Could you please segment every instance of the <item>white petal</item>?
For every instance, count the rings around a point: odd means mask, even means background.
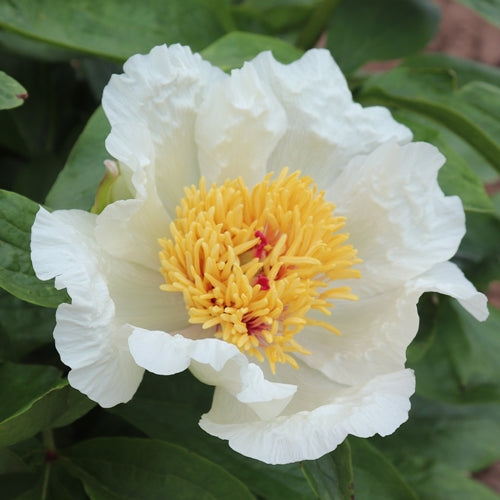
[[[389,140],[394,139],[403,144],[410,141],[412,136],[410,130],[394,121],[387,109],[379,107],[365,108],[354,102],[344,77],[328,51],[319,49],[307,51],[300,60],[288,65],[279,64],[269,52],[262,53],[249,63],[256,71],[261,79],[272,91],[281,104],[287,115],[288,127],[272,156],[268,169],[278,171],[286,165],[293,170],[300,170],[312,176],[321,187],[337,176],[349,159],[358,154],[368,153]]]
[[[158,255],[160,249],[159,238],[170,235],[169,225],[170,219],[157,199],[152,195],[145,200],[121,200],[110,205],[97,217],[95,233],[97,241],[102,250],[109,254],[111,263],[106,269],[107,286],[115,304],[115,319],[120,324],[129,323],[146,329],[179,329],[188,326],[188,315],[182,294],[162,291],[159,287],[165,282],[160,270],[160,263]]]
[[[201,174],[212,182],[222,183],[226,178],[234,178],[240,175],[249,187],[259,182],[266,176],[266,166],[270,155],[286,129],[286,117],[283,109],[273,94],[260,81],[253,66],[247,64],[240,70],[234,70],[229,78],[218,82],[201,105],[196,124],[196,136]]]
[[[407,419],[410,406],[409,398],[414,391],[414,378],[412,370],[405,370],[377,377],[362,386],[345,389],[329,400],[325,399],[324,404],[310,411],[306,410],[265,420],[258,419],[243,405],[224,389],[217,387],[215,392],[213,405],[209,413],[203,415],[199,425],[206,431],[220,438],[229,440],[229,445],[235,450],[247,456],[272,464],[282,464],[308,459],[315,459],[331,451],[350,434],[361,437],[368,437],[377,433],[383,436],[391,433]]]
[[[232,344],[213,338],[193,340],[180,334],[172,335],[159,331],[149,331],[136,328],[129,338],[130,350],[137,364],[154,373],[162,375],[174,374],[189,368],[199,380],[207,384],[222,387],[260,418],[270,418],[279,414],[288,403],[297,389],[294,385],[270,382],[264,378],[262,371],[258,366],[252,363]]]
[[[413,281],[408,283],[407,288],[418,292],[429,291],[433,291],[448,295],[457,299],[460,304],[472,315],[480,321],[485,321],[489,314],[487,306],[487,297],[483,294],[477,291],[474,286],[470,283],[459,268],[454,264],[450,262],[444,262],[437,265]]]
[[[306,356],[299,356],[303,362],[324,373],[333,380],[346,384],[362,383],[375,376],[399,369],[405,364],[406,350],[418,331],[419,320],[416,305],[421,294],[427,291],[433,291],[449,295],[457,299],[466,310],[479,320],[485,320],[488,314],[486,297],[475,289],[455,264],[448,262],[438,264],[428,271],[405,283],[401,288],[354,302],[339,304],[334,308],[331,321],[341,332],[341,336],[333,335],[324,329],[316,328],[305,328],[297,337],[297,341],[313,354]]]
[[[465,218],[460,199],[456,197],[445,197],[437,182],[437,171],[444,162],[444,158],[435,147],[425,143],[414,143],[402,146],[393,142],[382,146],[369,155],[354,158],[327,191],[327,198],[337,205],[336,214],[346,216],[345,232],[350,233],[349,241],[358,251],[358,255],[364,262],[356,267],[361,271],[362,279],[348,283],[359,297],[365,297],[401,286],[404,282],[428,270],[436,263],[446,261],[454,255],[465,232]]]
[[[413,289],[409,294],[405,287],[385,293],[362,299],[356,302],[337,303],[332,313],[331,323],[340,330],[341,335],[336,335],[317,327],[306,327],[297,337],[297,341],[313,354],[306,356],[298,356],[305,363],[322,372],[336,382],[349,385],[365,383],[374,377],[402,369],[406,360],[406,349],[417,333],[419,321],[416,305],[421,291],[416,293]]]
[[[97,241],[101,247],[114,257],[136,263],[155,271],[159,274],[160,263],[158,255],[161,247],[157,240],[170,235],[169,225],[171,221],[160,202],[151,195],[147,200],[133,200],[135,199],[117,201],[107,206],[97,219],[95,233]]]
[[[227,76],[221,71],[202,60],[198,54],[192,54],[189,48],[178,45],[164,46],[155,47],[148,55],[135,55],[124,64],[124,75],[113,75],[103,94],[103,107],[112,127],[106,143],[108,151],[123,164],[129,167],[134,173],[133,181],[140,196],[145,196],[149,186],[144,187],[148,177],[152,175],[157,193],[171,216],[175,216],[175,208],[183,194],[183,187],[198,183],[199,175],[197,152],[194,136],[194,126],[198,108],[206,91],[216,81]]]
[[[129,400],[135,392],[142,378],[143,369],[137,366],[124,344],[123,336],[114,318],[115,309],[102,270],[102,257],[93,236],[96,216],[82,211],[67,210],[50,213],[41,208],[36,217],[32,230],[31,252],[33,265],[37,276],[43,280],[55,277],[56,288],[66,288],[72,300],[71,304],[60,304],[56,314],[57,323],[54,333],[56,346],[63,362],[73,369],[68,377],[72,385],[103,406],[110,406]]]

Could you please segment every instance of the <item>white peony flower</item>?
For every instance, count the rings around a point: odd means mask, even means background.
[[[205,431],[226,440],[237,452],[270,463],[283,463],[316,458],[334,449],[349,433],[361,437],[390,434],[407,419],[414,382],[413,372],[405,367],[405,351],[418,329],[417,300],[424,291],[435,291],[453,296],[480,321],[487,317],[486,300],[449,260],[454,254],[464,233],[464,213],[459,198],[444,196],[437,183],[437,171],[445,160],[434,146],[411,142],[411,133],[381,107],[364,108],[352,101],[345,79],[327,51],[313,49],[291,65],[282,65],[265,52],[228,76],[183,46],[156,47],[147,55],[134,55],[124,66],[124,75],[114,76],[104,91],[103,105],[112,127],[105,146],[116,159],[134,197],[109,204],[99,215],[76,210],[39,211],[32,230],[32,261],[39,279],[55,278],[57,288],[67,288],[73,303],[59,305],[54,336],[62,361],[70,367],[69,383],[106,408],[131,399],[145,370],[168,376],[188,368],[200,381],[216,386],[212,408],[199,422]]]

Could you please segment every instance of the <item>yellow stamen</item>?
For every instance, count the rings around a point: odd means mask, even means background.
[[[320,326],[333,333],[341,334],[333,325],[307,317],[312,309],[329,316],[333,299],[357,300],[348,287],[332,287],[332,281],[360,277],[359,271],[351,268],[360,261],[353,246],[344,244],[349,235],[337,232],[345,225],[345,218],[333,216],[334,204],[324,201],[324,193],[317,191],[309,177],[300,177],[300,171],[289,175],[286,167],[273,182],[270,174],[250,192],[241,178],[206,188],[204,178],[200,182],[200,187],[185,188],[185,197],[177,208],[177,219],[170,225],[170,238],[159,239],[162,249],[159,254],[161,269],[166,283],[160,286],[163,291],[183,293],[191,324],[201,324],[204,329],[215,328],[214,337],[234,344],[243,352],[263,361],[266,357],[274,374],[276,363],[288,363],[297,368],[298,364],[292,353],[311,354],[293,338],[307,325]]]

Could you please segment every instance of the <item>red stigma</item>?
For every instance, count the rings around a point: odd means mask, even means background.
[[[262,259],[265,255],[265,248],[268,243],[267,239],[264,234],[260,231],[255,231],[254,236],[259,238],[260,239],[260,243],[256,246],[255,252],[258,259]]]
[[[260,343],[264,342],[264,338],[261,332],[270,330],[270,325],[263,322],[261,317],[252,317],[246,321],[247,334],[254,336],[258,338]]]
[[[262,274],[257,275],[257,279],[256,284],[260,285],[261,289],[264,290],[268,290],[270,289],[269,278]]]

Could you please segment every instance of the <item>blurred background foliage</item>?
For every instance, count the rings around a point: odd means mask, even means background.
[[[198,416],[209,408],[212,390],[185,373],[170,378],[147,375],[132,402],[105,411],[69,386],[53,344],[54,308],[67,297],[34,277],[29,258],[30,229],[39,202],[54,208],[91,208],[97,186],[104,173],[104,139],[110,129],[100,107],[102,88],[130,54],[146,53],[156,44],[181,42],[200,52],[205,58],[227,71],[269,48],[281,62],[292,62],[311,46],[328,47],[346,75],[355,99],[364,105],[379,104],[389,107],[396,118],[412,129],[416,139],[435,143],[448,159],[438,178],[445,193],[461,195],[466,213],[468,231],[455,260],[478,288],[485,292],[500,279],[500,196],[494,193],[500,170],[500,69],[445,54],[424,52],[439,31],[441,9],[430,0],[146,0],[139,2],[116,0],[0,0],[0,259],[0,495],[6,499],[75,499],[168,498],[351,499],[432,499],[477,500],[499,498],[493,490],[474,480],[472,475],[500,460],[500,313],[493,305],[487,323],[479,324],[453,302],[432,293],[420,301],[421,329],[408,351],[408,365],[416,370],[417,386],[409,421],[392,436],[365,440],[349,437],[339,448],[319,460],[272,467],[241,456],[229,449],[226,443],[203,433],[197,426]],[[493,27],[500,27],[500,0],[460,0]]]

